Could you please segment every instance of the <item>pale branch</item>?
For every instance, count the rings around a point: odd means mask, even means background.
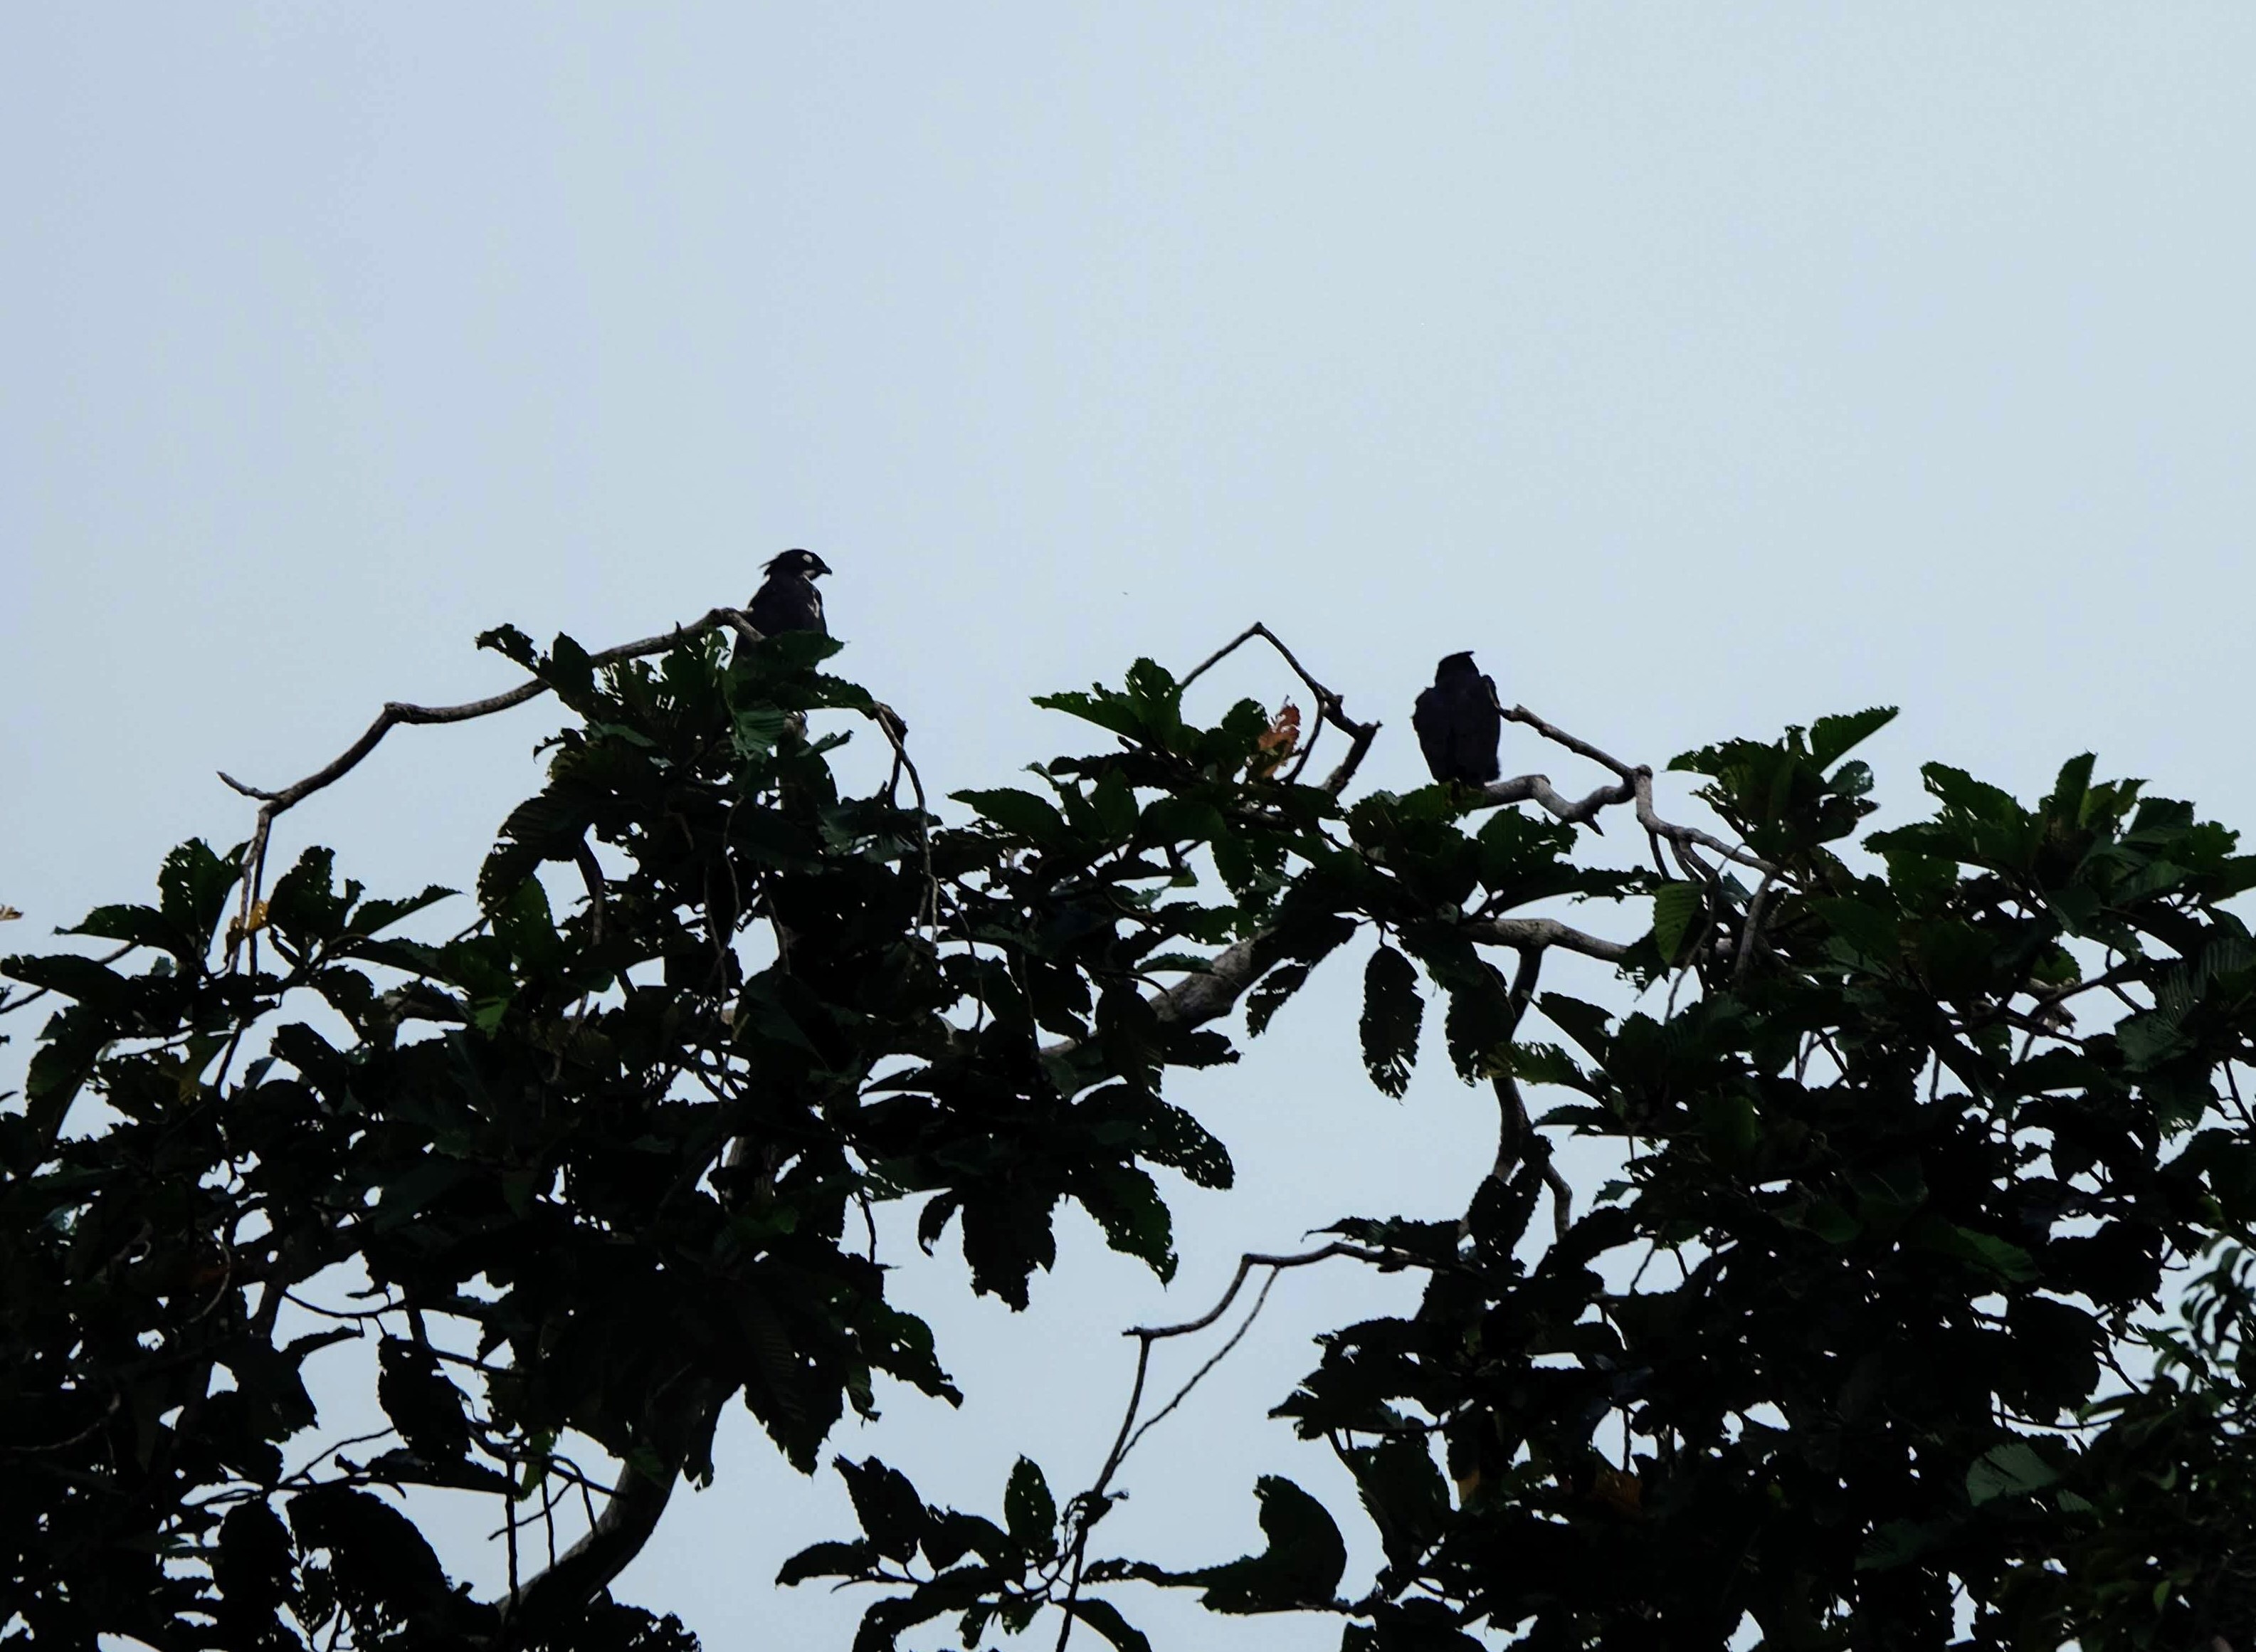
[[[1463,925],[1460,933],[1475,943],[1503,945],[1523,949],[1555,947],[1605,962],[1619,964],[1627,961],[1632,950],[1628,945],[1589,934],[1547,917],[1516,918],[1506,917],[1477,921]]]
[[[590,901],[590,944],[600,947],[603,942],[607,905],[604,876],[592,847],[583,838],[575,851],[575,863],[581,874]]]
[[[1491,782],[1480,788],[1474,808],[1479,809],[1526,801],[1535,801],[1559,821],[1571,824],[1590,823],[1596,829],[1597,816],[1604,808],[1632,801],[1636,794],[1633,780],[1596,789],[1580,800],[1570,801],[1556,792],[1547,776],[1535,773]]]
[[[1262,942],[1269,937],[1265,934],[1234,942],[1214,958],[1204,973],[1193,974],[1150,999],[1151,1006],[1160,1021],[1196,1027],[1229,1013],[1239,998],[1265,973],[1270,961]]]
[[[1765,906],[1773,891],[1777,872],[1766,871],[1749,904],[1746,917],[1741,930],[1731,978],[1735,985],[1743,978],[1752,960]]]
[[[1499,709],[1503,718],[1530,727],[1544,738],[1617,773],[1625,787],[1607,787],[1569,808],[1589,808],[1592,816],[1605,803],[1635,801],[1638,822],[1650,833],[1665,838],[1681,848],[1696,844],[1733,862],[1766,873],[1774,870],[1770,862],[1703,832],[1662,820],[1654,810],[1652,797],[1652,768],[1646,765],[1630,765],[1553,724],[1520,704]],[[1545,801],[1533,787],[1538,784],[1547,793],[1549,782],[1541,776],[1529,776],[1493,783],[1489,791],[1526,785],[1531,788],[1516,795],[1494,797],[1498,803],[1534,798],[1556,815],[1561,811],[1552,801]]]

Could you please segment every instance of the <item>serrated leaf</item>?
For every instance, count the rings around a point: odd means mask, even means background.
[[[961,791],[952,794],[955,800],[969,804],[983,817],[1008,831],[1043,847],[1061,843],[1070,834],[1063,816],[1052,802],[1021,788],[1005,787]]]
[[[242,875],[238,855],[222,858],[201,839],[191,839],[168,854],[159,876],[159,907],[164,916],[180,934],[199,947],[208,944]]]
[[[1171,1280],[1178,1265],[1172,1246],[1172,1222],[1169,1209],[1149,1175],[1132,1166],[1100,1166],[1074,1185],[1077,1197],[1102,1228],[1110,1249],[1143,1260],[1163,1281]]]
[[[1382,943],[1372,954],[1365,971],[1364,1006],[1360,1021],[1361,1041],[1366,1069],[1374,1084],[1387,1095],[1399,1098],[1406,1092],[1414,1063],[1423,1011],[1415,968],[1400,951]]]
[[[352,913],[349,925],[354,933],[370,937],[406,917],[455,895],[459,891],[432,884],[417,894],[403,898],[363,900]]]
[[[1679,957],[1686,935],[1705,909],[1705,898],[1698,886],[1688,882],[1670,882],[1654,892],[1653,899],[1654,942],[1663,959],[1674,964]]]
[[[844,1542],[834,1541],[817,1543],[796,1553],[786,1561],[774,1579],[779,1586],[793,1586],[813,1578],[835,1577],[850,1578],[860,1577],[875,1567],[878,1555],[875,1546],[864,1538]]]
[[[2022,1496],[2055,1483],[2060,1473],[2028,1444],[2016,1441],[1993,1448],[1971,1465],[1965,1479],[1968,1499],[1978,1507],[2001,1498]]]
[[[1029,1458],[1020,1456],[1010,1474],[1005,1498],[1005,1521],[1012,1542],[1025,1556],[1036,1560],[1046,1559],[1054,1551],[1056,1513],[1054,1501],[1040,1468]]]
[[[1287,964],[1273,970],[1245,995],[1247,1028],[1250,1034],[1258,1037],[1264,1034],[1278,1012],[1309,977],[1309,966],[1303,964]]]
[[[1810,729],[1810,756],[1814,766],[1822,771],[1831,767],[1838,759],[1897,717],[1898,707],[1875,707],[1855,713],[1830,715],[1818,717]]]
[[[845,1481],[858,1519],[879,1554],[903,1564],[913,1557],[927,1528],[929,1515],[909,1478],[872,1457],[858,1465],[841,1456],[835,1464]]]

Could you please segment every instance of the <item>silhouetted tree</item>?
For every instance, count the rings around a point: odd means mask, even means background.
[[[874,1585],[858,1652],[946,1616],[963,1644],[1048,1620],[1136,1649],[1121,1583],[1196,1588],[1212,1610],[1326,1614],[1353,1648],[1720,1647],[1750,1618],[1769,1648],[2249,1646],[2256,1622],[2256,1468],[2246,1435],[2256,1152],[2238,1079],[2256,1027],[2256,945],[2228,903],[2256,880],[2230,832],[2074,759],[2037,805],[1932,765],[1933,818],[1861,839],[1872,776],[1848,753],[1892,714],[1872,710],[1682,756],[1721,831],[1664,820],[1651,776],[1515,706],[1502,715],[1610,773],[1579,801],[1536,777],[1350,795],[1375,732],[1262,628],[1317,708],[1308,745],[1251,700],[1201,725],[1160,667],[1042,702],[1114,737],[1102,751],[1040,765],[1033,787],[956,793],[976,816],[949,827],[928,808],[898,716],[820,667],[838,645],[812,631],[762,639],[735,610],[602,654],[490,632],[529,681],[470,708],[391,707],[335,764],[261,801],[247,844],[174,851],[151,904],[102,907],[76,928],[115,951],[8,958],[9,1011],[60,1002],[0,1122],[0,1641],[87,1648],[110,1634],[159,1648],[691,1648],[682,1626],[610,1597],[684,1477],[704,1480],[723,1408],[741,1401],[802,1472],[879,1373],[953,1398],[927,1327],[888,1303],[869,1208],[913,1198],[927,1248],[954,1229],[977,1288],[1023,1307],[1067,1199],[1164,1277],[1175,1265],[1159,1169],[1226,1188],[1224,1146],[1163,1093],[1171,1070],[1227,1062],[1316,971],[1367,933],[1361,1039],[1370,1079],[1400,1095],[1433,999],[1456,1072],[1497,1098],[1497,1161],[1462,1214],[1343,1219],[1313,1251],[1248,1258],[1211,1314],[1135,1333],[1139,1348],[1217,1325],[1246,1283],[1321,1260],[1421,1274],[1417,1310],[1339,1328],[1280,1413],[1352,1472],[1385,1564],[1351,1590],[1336,1514],[1284,1478],[1256,1486],[1261,1550],[1190,1572],[1091,1554],[1123,1458],[1157,1408],[1142,1380],[1097,1481],[1060,1502],[1031,1461],[1009,1470],[998,1520],[929,1506],[897,1470],[841,1460],[864,1535],[810,1548],[784,1571]],[[268,879],[273,820],[346,773],[395,725],[488,714],[548,692],[570,710],[542,789],[508,816],[451,939],[398,932],[448,892],[372,900],[318,848]],[[417,1485],[490,1493],[507,1529],[510,1587],[475,1599],[391,1493]],[[301,1374],[311,1354],[347,1338],[369,1344],[382,1437],[322,1437]],[[1623,1012],[1542,990],[1545,958],[1562,949],[1609,962],[1666,1005]],[[821,713],[863,714],[892,746],[889,783],[862,797],[839,791]],[[1628,1168],[1575,1203],[1546,1129],[1618,1142]],[[1615,810],[1650,867],[1586,860],[1577,831]],[[1613,935],[1556,915],[1561,898],[1615,904]],[[539,872],[572,867],[581,890],[560,914]],[[1328,727],[1346,748],[1328,774],[1309,766]],[[1569,1098],[1531,1120],[1524,1088]]]

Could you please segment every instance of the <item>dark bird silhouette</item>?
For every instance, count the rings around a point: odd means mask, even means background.
[[[819,556],[803,548],[792,548],[765,564],[765,580],[749,603],[746,614],[752,626],[766,637],[790,631],[812,631],[828,636],[822,601],[814,581],[833,571]]]
[[[1434,684],[1418,695],[1413,717],[1414,726],[1435,780],[1482,786],[1496,780],[1499,773],[1498,751],[1502,718],[1493,680],[1479,672],[1470,652],[1443,657],[1437,666]]]

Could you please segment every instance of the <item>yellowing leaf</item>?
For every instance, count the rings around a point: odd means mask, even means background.
[[[1248,777],[1257,780],[1271,779],[1297,746],[1302,716],[1295,704],[1288,699],[1280,709],[1268,729],[1256,739],[1257,753],[1248,765]]]
[[[266,927],[268,920],[268,902],[262,900],[253,904],[246,920],[239,918],[230,921],[228,934],[228,946],[230,955],[240,942]]]

